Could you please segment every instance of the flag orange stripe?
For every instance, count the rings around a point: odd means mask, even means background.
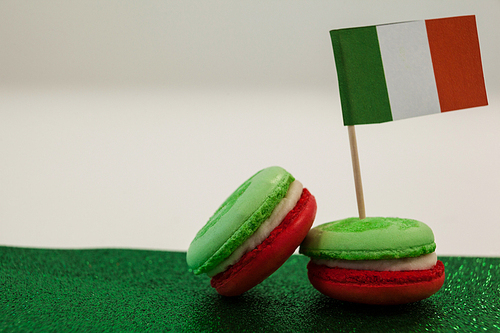
[[[474,15],[448,18],[426,20],[426,26],[438,93],[442,112],[487,105],[487,99],[482,68],[479,43]]]

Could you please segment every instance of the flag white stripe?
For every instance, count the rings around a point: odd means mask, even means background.
[[[427,36],[425,21],[413,21],[401,23],[377,26],[377,31],[386,81],[393,120],[402,119],[441,112]]]

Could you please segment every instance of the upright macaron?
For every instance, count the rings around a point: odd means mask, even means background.
[[[289,173],[281,167],[269,167],[258,172],[246,181],[226,199],[204,226],[196,235],[187,252],[187,263],[195,274],[206,274],[212,277],[211,284],[219,294],[227,296],[237,296],[256,286],[274,272],[290,257],[306,236],[312,225],[316,214],[316,200],[306,188]]]
[[[438,291],[443,285],[445,276],[443,263],[437,259],[435,251],[436,246],[432,230],[424,223],[412,219],[373,217],[368,217],[361,220],[357,218],[350,218],[323,224],[311,229],[301,246],[299,252],[311,258],[307,266],[309,280],[316,289],[327,296],[344,301],[359,303],[387,305],[415,302],[429,297]]]

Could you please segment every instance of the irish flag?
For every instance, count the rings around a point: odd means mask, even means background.
[[[488,105],[484,81],[475,16],[456,17],[405,22],[392,24],[334,30],[330,31],[337,71],[344,123],[344,125],[371,124],[461,109]]]

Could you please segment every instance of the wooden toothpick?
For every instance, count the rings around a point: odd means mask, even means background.
[[[363,219],[366,217],[362,184],[358,153],[355,129],[353,125],[349,125],[348,128],[350,146],[354,176],[356,194],[358,207],[359,219]]]

